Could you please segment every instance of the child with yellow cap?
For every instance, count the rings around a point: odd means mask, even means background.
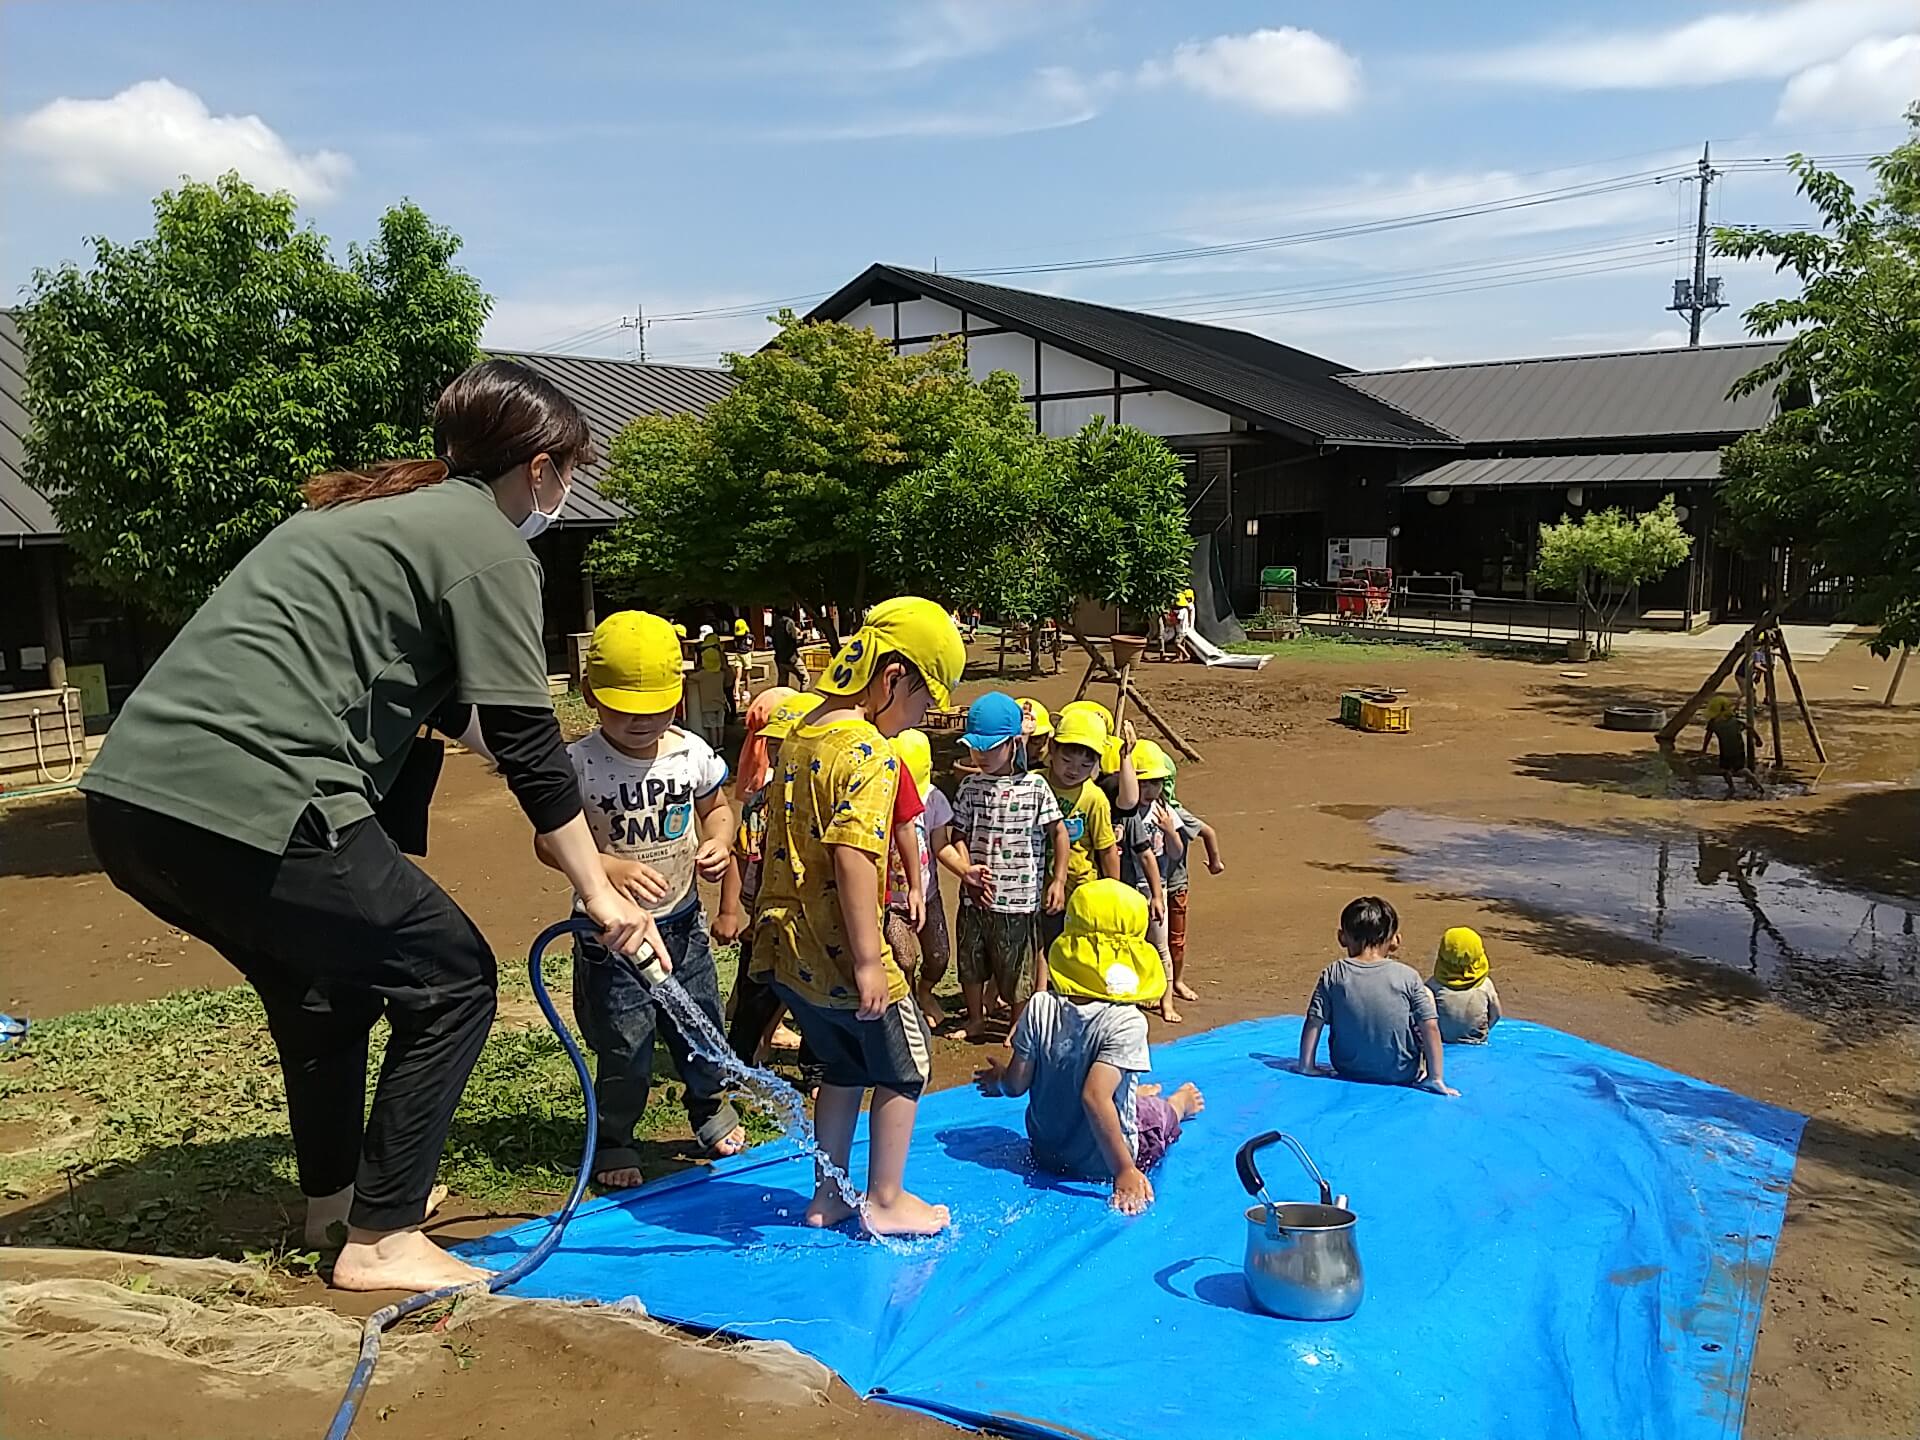
[[[1046,776],[1064,820],[1069,848],[1066,882],[1068,898],[1083,885],[1097,878],[1118,879],[1120,870],[1119,845],[1110,802],[1095,780],[1108,735],[1100,719],[1085,709],[1064,708],[1057,723],[1047,757]],[[1042,948],[1047,950],[1062,932],[1066,920],[1063,912],[1041,915]]]
[[[835,1165],[845,1168],[866,1091],[872,1089],[868,1181],[862,1219],[877,1234],[931,1234],[947,1227],[949,1212],[904,1190],[904,1171],[920,1096],[931,1076],[930,1031],[884,935],[885,879],[901,766],[887,738],[919,725],[931,705],[946,705],[965,665],[965,649],[949,616],[934,602],[908,596],[880,603],[829,664],[814,687],[823,700],[785,742],[769,802],[766,858],[755,917],[752,974],[772,983],[824,1068],[814,1116],[819,1144]],[[855,1214],[823,1172],[805,1216],[809,1226],[835,1226]]]
[[[1469,927],[1452,927],[1443,934],[1427,987],[1433,993],[1442,1041],[1449,1044],[1485,1044],[1492,1027],[1503,1017],[1500,1002],[1492,981],[1487,953],[1481,936]]]
[[[1766,792],[1755,770],[1756,757],[1760,746],[1760,737],[1738,713],[1737,703],[1729,696],[1719,695],[1712,698],[1706,707],[1705,732],[1701,749],[1702,753],[1714,742],[1719,742],[1718,769],[1726,784],[1728,798],[1736,794],[1735,778],[1746,780],[1757,795]]]
[[[1078,886],[1069,902],[1064,930],[1048,951],[1049,987],[1033,997],[1014,1032],[1010,1061],[989,1061],[974,1077],[985,1096],[1027,1097],[1026,1128],[1036,1165],[1042,1170],[1074,1178],[1112,1180],[1112,1206],[1129,1216],[1145,1210],[1154,1198],[1147,1173],[1180,1137],[1183,1122],[1204,1109],[1203,1094],[1189,1082],[1163,1097],[1160,1087],[1138,1083],[1151,1066],[1146,1019],[1140,1007],[1158,1000],[1168,985],[1159,950],[1147,940],[1146,899],[1122,881],[1103,878]]]
[[[1170,868],[1184,860],[1187,837],[1181,821],[1163,799],[1166,782],[1174,770],[1170,756],[1154,741],[1141,740],[1133,747],[1132,758],[1139,791],[1139,805],[1120,822],[1120,878],[1147,897],[1150,917],[1148,937],[1160,952],[1169,970],[1173,967],[1168,927],[1169,898],[1165,879]],[[1160,999],[1160,1015],[1170,1024],[1184,1020],[1176,1006],[1174,988],[1169,984]]]
[[[646,612],[624,611],[608,616],[591,635],[581,690],[598,715],[599,726],[568,749],[608,881],[653,913],[679,982],[718,1029],[722,1022],[718,984],[696,880],[720,881],[721,891],[713,930],[730,939],[746,926],[739,902],[739,873],[729,854],[733,819],[725,790],[729,767],[702,738],[675,724],[684,693],[679,640],[668,620]],[[575,1016],[596,1057],[597,1132],[594,1176],[603,1188],[627,1188],[643,1181],[633,1135],[650,1095],[655,1034],[660,1032],[686,1085],[686,1105],[698,1141],[711,1155],[733,1155],[745,1148],[746,1136],[717,1067],[691,1051],[681,1030],[629,968],[612,960],[591,937],[581,937],[574,975]],[[556,863],[539,837],[535,851],[549,866]]]

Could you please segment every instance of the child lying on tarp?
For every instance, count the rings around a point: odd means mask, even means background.
[[[1026,1126],[1036,1164],[1043,1170],[1076,1178],[1113,1180],[1113,1207],[1128,1215],[1139,1214],[1152,1203],[1153,1189],[1145,1174],[1180,1136],[1182,1123],[1205,1107],[1201,1092],[1189,1082],[1163,1098],[1160,1087],[1137,1083],[1150,1066],[1146,1017],[1139,1007],[1159,1000],[1169,983],[1158,949],[1147,940],[1147,897],[1118,879],[1096,879],[1078,886],[1068,904],[1064,931],[1048,951],[1049,988],[1034,994],[1014,1031],[1011,1062],[990,1061],[974,1075],[982,1095],[1028,1098]]]

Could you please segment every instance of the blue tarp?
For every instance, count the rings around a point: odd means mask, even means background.
[[[1158,1199],[1146,1216],[1128,1221],[1106,1208],[1104,1188],[1033,1173],[1018,1103],[955,1088],[929,1096],[921,1111],[907,1180],[918,1193],[953,1207],[954,1229],[934,1240],[888,1246],[800,1226],[811,1175],[784,1144],[583,1207],[557,1253],[514,1293],[573,1299],[638,1297],[660,1319],[790,1344],[822,1361],[864,1395],[1016,1434],[1144,1440],[1565,1437],[1715,1440],[1738,1435],[1765,1284],[1804,1118],[1554,1030],[1509,1019],[1486,1048],[1450,1047],[1447,1072],[1462,1098],[1292,1074],[1300,1021],[1276,1018],[1237,1025],[1156,1048],[1156,1080],[1199,1083],[1208,1105],[1152,1176]],[[1231,1162],[1243,1139],[1272,1127],[1298,1134],[1356,1211],[1367,1298],[1349,1321],[1301,1324],[1252,1313],[1240,1276],[1247,1202]],[[539,1221],[464,1247],[480,1263],[501,1266],[544,1233]],[[1274,1197],[1309,1198],[1310,1186],[1282,1150],[1262,1156]]]

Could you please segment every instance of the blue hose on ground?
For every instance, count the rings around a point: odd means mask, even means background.
[[[558,1013],[546,989],[540,964],[546,947],[568,933],[595,934],[599,928],[589,920],[576,916],[549,926],[535,940],[528,959],[528,975],[538,1005],[568,1054],[580,1083],[585,1103],[585,1142],[572,1191],[543,1239],[520,1261],[483,1281],[424,1292],[376,1311],[365,1323],[359,1358],[339,1406],[326,1433],[327,1440],[346,1440],[368,1388],[379,1356],[383,1332],[398,1321],[436,1303],[466,1294],[495,1293],[523,1278],[542,1264],[559,1244],[590,1180],[597,1125],[597,1104],[589,1070],[579,1046]]]

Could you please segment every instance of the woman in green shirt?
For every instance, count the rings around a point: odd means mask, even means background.
[[[542,638],[541,571],[526,543],[557,515],[591,440],[582,414],[556,387],[528,368],[495,359],[455,378],[435,406],[435,461],[393,461],[308,481],[307,504],[250,552],[189,622],[132,695],[84,779],[90,836],[108,877],[155,914],[217,948],[259,992],[279,1054],[311,1243],[343,1221],[347,1228],[332,1280],[343,1289],[427,1289],[480,1276],[420,1232],[450,1120],[495,1014],[495,959],[476,925],[402,850],[424,851],[425,809],[437,770],[438,742],[416,740],[423,724],[468,737],[490,754],[612,949],[630,953],[643,939],[664,953],[651,917],[606,881],[551,706]],[[369,1030],[383,1014],[392,1031],[370,1113],[363,1117]]]

